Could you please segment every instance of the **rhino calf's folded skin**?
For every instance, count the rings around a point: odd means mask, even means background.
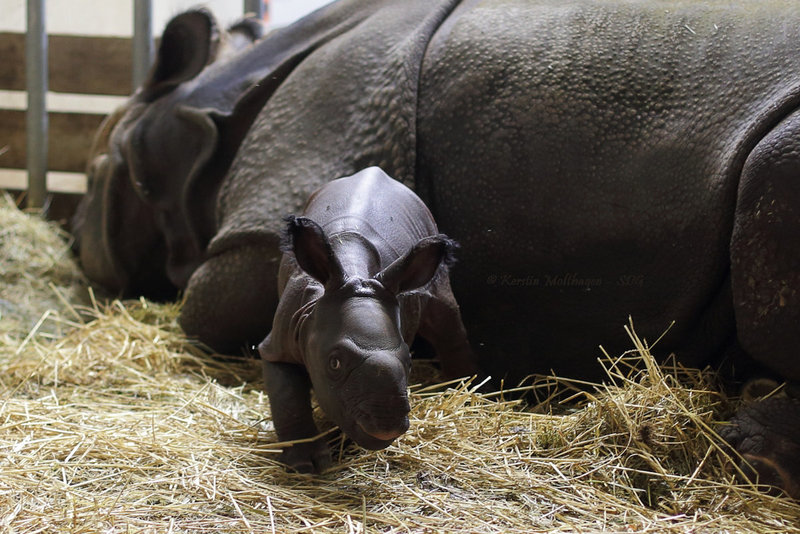
[[[374,166],[349,177],[338,179],[320,188],[311,196],[301,217],[289,216],[278,282],[280,297],[271,332],[259,346],[274,424],[281,442],[313,438],[318,432],[313,420],[309,394],[312,387],[323,412],[360,446],[375,450],[385,448],[409,428],[407,388],[410,360],[409,345],[417,333],[432,343],[447,378],[472,375],[477,369],[447,276],[455,243],[439,232],[429,210],[413,192]],[[320,472],[330,463],[326,441],[319,439],[287,447],[281,459],[289,466],[301,472]]]

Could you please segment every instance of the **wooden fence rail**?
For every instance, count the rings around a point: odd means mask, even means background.
[[[84,193],[85,187],[84,170],[93,135],[105,116],[131,92],[132,59],[130,38],[51,35],[49,37],[49,90],[55,93],[83,95],[69,104],[58,104],[49,106],[48,173],[48,191],[56,193]],[[25,76],[25,33],[0,32],[0,57],[5,58],[0,64],[0,189],[23,190],[27,189],[26,160],[26,119]],[[91,95],[103,95],[93,101]]]
[[[85,94],[128,95],[131,91],[132,54],[130,38],[59,35],[49,34],[49,90],[56,92]],[[25,60],[24,53],[25,35],[21,33],[0,33],[0,55],[3,59],[0,63],[0,90],[25,91]]]

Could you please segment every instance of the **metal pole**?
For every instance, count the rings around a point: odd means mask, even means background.
[[[46,182],[48,151],[48,118],[46,106],[46,96],[48,88],[48,41],[45,24],[45,0],[27,0],[27,27],[25,53],[26,61],[27,106],[26,119],[26,153],[28,173],[28,183],[27,204],[28,208],[43,208],[47,189]]]
[[[264,0],[244,0],[244,13],[254,13],[257,18],[262,19],[264,18],[265,10],[265,4]]]
[[[151,0],[134,0],[134,10],[133,49],[132,81],[134,90],[141,86],[145,80],[153,60],[154,54],[154,50],[152,30],[152,4]]]

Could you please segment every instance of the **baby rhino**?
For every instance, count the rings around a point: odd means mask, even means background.
[[[377,167],[326,184],[309,198],[302,217],[289,216],[279,275],[280,299],[271,332],[259,347],[275,429],[281,441],[309,439],[285,449],[281,460],[299,472],[321,472],[331,461],[324,439],[311,440],[317,433],[310,403],[311,387],[324,413],[360,446],[372,450],[384,449],[409,428],[407,389],[411,360],[408,347],[417,333],[430,342],[436,352],[446,378],[473,375],[477,369],[447,276],[455,243],[439,232],[429,210],[411,190],[394,180]]]

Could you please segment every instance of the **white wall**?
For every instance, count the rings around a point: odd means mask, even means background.
[[[132,35],[133,4],[134,0],[46,0],[46,22],[48,33],[59,34],[114,36],[126,37]],[[153,33],[158,36],[170,18],[183,10],[197,6],[207,6],[218,19],[222,26],[226,26],[241,16],[243,12],[244,0],[152,0],[153,12]],[[283,26],[331,1],[329,0],[270,0],[270,25],[275,26]],[[26,25],[26,0],[0,0],[2,7],[0,14],[0,31],[13,32],[24,32]]]
[[[133,0],[46,0],[45,22],[48,33],[77,35],[128,36],[132,35],[133,17]],[[158,36],[170,17],[187,8],[198,5],[204,5],[210,8],[224,25],[242,15],[243,2],[228,0],[209,0],[201,3],[196,0],[153,0],[153,32]],[[2,0],[3,12],[0,16],[0,31],[24,32],[26,25],[25,13],[26,7],[26,0]]]
[[[277,27],[286,25],[308,13],[330,2],[330,0],[270,0],[270,10],[269,15],[270,21],[270,25]]]

